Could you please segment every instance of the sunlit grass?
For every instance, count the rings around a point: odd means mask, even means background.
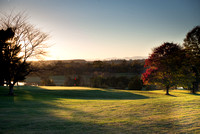
[[[107,133],[200,133],[200,95],[193,95],[188,92],[190,91],[174,90],[170,92],[172,96],[166,96],[164,91],[160,90],[152,91],[139,91],[123,90],[105,89],[81,87],[17,87],[15,90],[17,95],[13,97],[5,96],[8,89],[2,87],[0,91],[0,132],[5,133],[15,133],[19,134],[24,133],[59,133]]]

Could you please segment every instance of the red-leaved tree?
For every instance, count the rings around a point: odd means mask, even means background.
[[[153,84],[161,86],[165,88],[166,90],[166,95],[169,95],[169,91],[170,87],[177,85],[184,85],[182,84],[187,82],[184,81],[184,82],[181,80],[186,77],[185,72],[187,72],[184,63],[185,65],[186,61],[181,59],[186,58],[185,55],[184,50],[178,45],[173,43],[169,43],[167,42],[158,47],[154,48],[152,54],[150,54],[149,58],[145,60],[145,67],[147,68],[145,73],[142,74],[142,79],[144,83],[144,84],[148,85],[149,84]]]

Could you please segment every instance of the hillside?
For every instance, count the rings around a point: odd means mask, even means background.
[[[13,134],[63,134],[67,133],[80,134],[84,133],[91,134],[117,134],[124,133],[128,134],[137,133],[200,133],[200,115],[199,111],[200,107],[200,98],[199,94],[193,95],[186,91],[175,90],[171,91],[172,96],[166,96],[162,90],[152,91],[141,91],[119,90],[97,88],[75,87],[16,87],[16,96],[6,96],[8,88],[0,87],[0,133]]]

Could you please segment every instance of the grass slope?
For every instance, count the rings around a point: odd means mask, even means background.
[[[193,95],[186,91],[175,90],[170,92],[173,96],[166,96],[164,91],[134,91],[92,88],[78,87],[16,87],[15,89],[16,97],[5,96],[9,90],[5,87],[0,87],[0,133],[4,134],[61,134],[70,133],[74,134],[85,133],[97,134],[124,133],[122,134],[131,133],[200,133],[200,94]]]

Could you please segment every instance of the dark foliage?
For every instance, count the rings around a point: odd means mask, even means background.
[[[128,85],[128,89],[133,90],[141,90],[143,86],[143,84],[142,80],[138,77],[137,76],[133,78],[132,78],[129,83]]]
[[[189,59],[188,62],[189,62],[189,66],[195,74],[195,78],[192,84],[193,84],[192,90],[190,91],[195,94],[198,90],[198,86],[200,82],[200,26],[197,26],[194,28],[189,32],[187,34],[183,44],[186,52]]]
[[[71,62],[65,61],[49,61],[37,62],[33,62],[33,67],[34,67],[36,71],[30,75],[42,75],[41,73],[45,74],[46,73],[53,75],[72,75],[76,74],[78,75],[87,74],[87,73],[91,74],[95,72],[106,73],[112,73],[110,74],[117,73],[130,73],[138,75],[144,72],[144,60],[139,60],[127,61],[125,62],[125,60],[119,60],[115,61],[96,61],[92,62],[82,61],[69,61]],[[42,72],[41,72],[38,70],[42,70]]]
[[[7,47],[8,49],[9,44],[7,42],[8,40],[14,37],[14,33],[11,28],[7,28],[9,29],[3,30],[4,29],[0,30],[0,86],[3,86],[4,84],[6,74],[5,69],[7,69],[5,61],[5,54]]]
[[[32,67],[35,71],[30,74],[29,76],[37,76],[41,78],[42,79],[48,78],[52,76],[66,76],[65,81],[63,85],[68,86],[83,86],[102,87],[110,87],[124,89],[128,87],[128,85],[130,78],[136,75],[142,75],[140,74],[144,72],[144,60],[133,60],[125,61],[127,60],[106,61],[100,61],[88,62],[83,60],[80,60],[76,61],[50,61],[36,62],[32,62]]]
[[[41,85],[42,86],[56,86],[53,80],[51,79],[45,79],[41,80],[40,86]]]
[[[98,87],[105,88],[107,87],[119,89],[124,89],[128,87],[128,84],[130,79],[126,77],[120,76],[122,77],[109,77],[95,76],[97,77],[92,77],[90,82],[92,87]]]
[[[64,86],[82,86],[81,83],[81,77],[79,76],[77,77],[73,77],[73,78],[71,77],[67,77],[64,83]]]
[[[2,37],[1,36],[0,38],[2,38],[0,44],[1,48],[0,49],[0,57],[1,67],[0,71],[1,77],[1,84],[2,86],[5,82],[9,87],[9,95],[13,95],[13,88],[16,82],[24,80],[26,75],[30,72],[29,63],[25,62],[22,61],[22,57],[19,56],[20,51],[21,49],[21,45],[17,45],[15,42],[14,35],[15,35],[12,29],[10,28],[6,29],[8,30],[1,30],[0,33]]]

